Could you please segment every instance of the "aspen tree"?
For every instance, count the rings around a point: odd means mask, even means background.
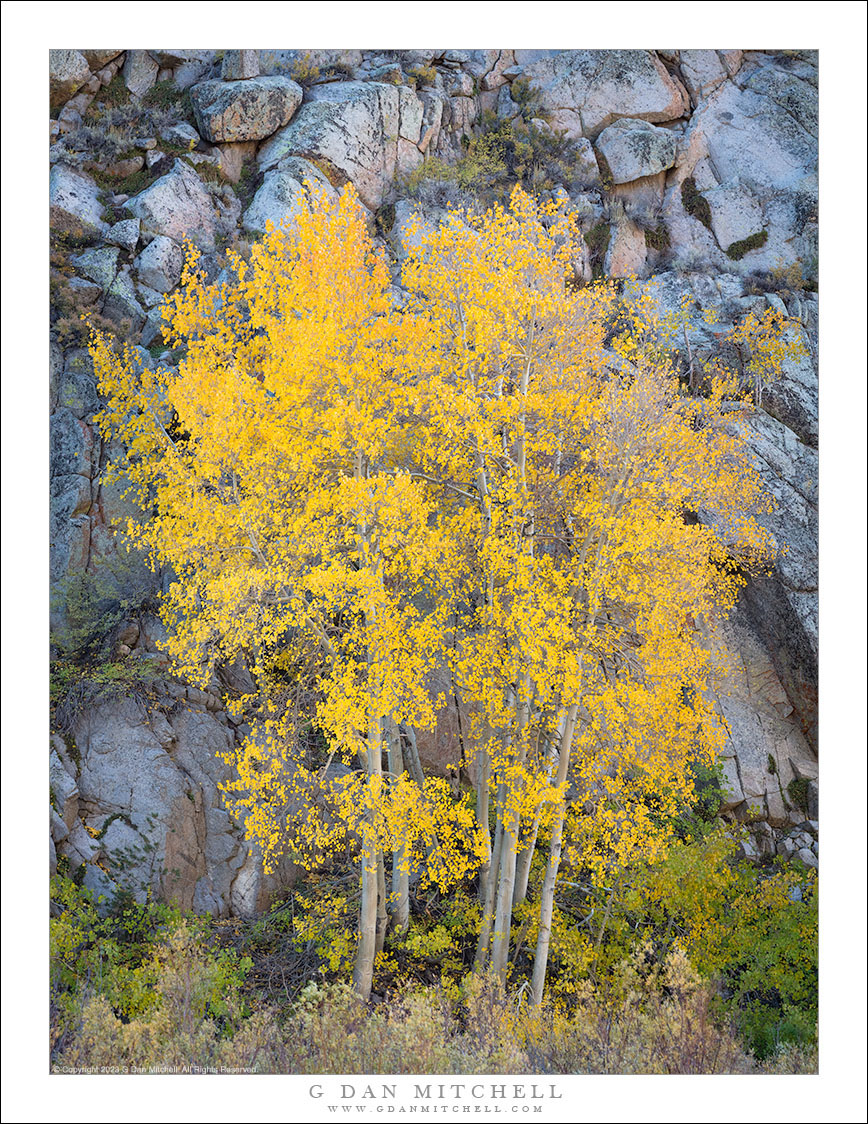
[[[358,758],[365,781],[350,777],[333,811],[361,841],[361,899],[354,983],[365,998],[370,992],[375,957],[383,945],[390,903],[398,930],[408,924],[408,816],[419,834],[435,818],[444,852],[437,876],[443,882],[449,862],[466,862],[476,846],[472,828],[458,828],[463,843],[450,853],[440,790],[426,783],[413,759],[413,784],[404,773],[397,732],[434,721],[425,682],[438,649],[441,615],[436,608],[423,617],[415,604],[421,596],[431,602],[439,555],[428,529],[429,511],[419,483],[400,470],[391,450],[402,445],[405,391],[419,352],[424,352],[425,322],[393,314],[386,263],[372,248],[358,200],[349,188],[333,206],[320,198],[286,230],[274,230],[253,248],[249,265],[234,256],[231,278],[207,285],[190,248],[181,288],[164,312],[173,344],[186,348],[178,370],[140,370],[130,349],[117,353],[103,336],[95,336],[92,348],[101,388],[108,400],[102,429],[127,447],[125,470],[141,503],[154,517],[130,529],[133,540],[177,574],[162,611],[170,630],[168,650],[179,673],[195,681],[207,679],[217,662],[246,652],[260,689],[257,729],[243,749],[229,795],[270,865],[285,847],[286,805],[306,799],[312,778],[291,756],[296,734],[272,681],[275,661],[297,669],[301,660],[314,668],[319,701],[314,719],[335,750]],[[334,842],[312,815],[301,819],[307,851],[316,856]],[[384,848],[392,847],[393,894],[387,891]],[[384,777],[383,750],[391,773]]]
[[[723,733],[706,695],[714,667],[699,635],[733,604],[744,567],[761,559],[768,545],[754,517],[766,503],[740,438],[726,370],[690,371],[703,396],[684,393],[666,343],[688,329],[685,317],[661,318],[648,298],[601,283],[577,291],[569,283],[581,244],[574,218],[557,204],[538,205],[517,188],[508,207],[475,216],[454,212],[435,230],[420,234],[402,269],[409,302],[395,309],[385,259],[374,251],[356,195],[348,188],[335,204],[316,196],[287,229],[272,231],[218,283],[206,284],[191,248],[180,289],[164,310],[171,344],[184,348],[178,369],[141,370],[132,353],[95,334],[91,350],[104,396],[103,432],[128,450],[121,465],[141,506],[154,514],[127,529],[134,541],[177,575],[162,607],[175,669],[195,682],[207,680],[216,665],[245,653],[257,684],[254,730],[239,753],[227,796],[270,866],[286,848],[311,865],[335,848],[355,847],[361,880],[354,986],[367,999],[388,925],[402,933],[410,923],[410,872],[418,872],[442,890],[478,873],[482,917],[475,966],[507,981],[513,909],[537,889],[531,862],[539,839],[549,844],[540,892],[532,997],[543,997],[562,854],[605,877],[623,859],[664,846],[669,818],[691,794],[690,762],[712,755]],[[452,678],[476,775],[475,810],[442,779],[424,776],[414,730],[432,727],[442,700],[429,685],[446,668]],[[304,717],[323,731],[331,751],[360,766],[322,791],[323,780],[298,761],[296,721],[280,672],[310,680],[315,704]]]
[[[729,553],[737,548],[742,564],[762,557],[767,543],[754,517],[766,504],[737,432],[720,407],[732,381],[711,379],[704,399],[685,397],[663,343],[685,325],[684,316],[661,318],[648,297],[618,301],[612,284],[573,290],[568,283],[578,240],[572,218],[553,205],[536,205],[517,188],[508,207],[477,216],[454,213],[437,231],[421,233],[404,267],[404,283],[413,290],[438,339],[439,369],[428,385],[416,425],[428,431],[417,449],[417,473],[439,491],[438,524],[455,547],[459,573],[472,576],[452,670],[464,698],[473,700],[470,722],[477,760],[477,808],[488,845],[480,892],[484,916],[475,961],[503,982],[507,977],[512,910],[527,894],[532,854],[542,824],[550,836],[550,857],[542,886],[533,985],[534,1000],[542,998],[570,783],[588,815],[577,818],[585,839],[584,861],[602,865],[633,848],[652,852],[662,839],[665,813],[690,795],[689,763],[710,757],[721,736],[719,721],[703,698],[712,666],[686,621],[698,618],[708,625],[732,604],[740,580]],[[714,515],[716,527],[685,518],[699,509]],[[489,832],[488,801],[494,801],[494,835]]]

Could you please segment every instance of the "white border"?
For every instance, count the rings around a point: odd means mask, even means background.
[[[823,787],[822,1025],[819,1078],[555,1078],[569,1096],[541,1117],[547,1120],[664,1121],[864,1121],[865,1029],[865,763],[865,521],[865,4],[858,2],[638,4],[632,3],[437,4],[227,3],[206,5],[6,2],[2,4],[3,160],[3,570],[6,598],[3,631],[4,816],[2,857],[4,880],[4,1120],[103,1119],[130,1121],[326,1120],[305,1091],[314,1079],[286,1077],[187,1081],[152,1076],[145,1087],[120,1078],[47,1078],[44,782],[45,777],[47,654],[47,266],[46,53],[50,47],[114,41],[153,46],[153,39],[210,47],[225,28],[249,44],[406,46],[437,41],[459,47],[505,44],[613,48],[646,47],[662,40],[685,46],[819,47],[821,54],[821,723]]]

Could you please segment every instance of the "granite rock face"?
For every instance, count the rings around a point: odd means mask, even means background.
[[[564,130],[568,136],[596,138],[602,130],[619,118],[632,118],[657,123],[678,120],[689,110],[689,99],[681,83],[671,76],[654,51],[640,50],[568,50],[553,52],[528,52],[516,50],[516,63],[522,67],[523,73],[540,91],[542,104],[553,128]],[[538,53],[548,57],[535,58]]]
[[[283,158],[277,167],[266,172],[263,183],[256,193],[250,206],[244,214],[242,224],[245,230],[253,234],[263,234],[269,222],[277,226],[291,220],[310,199],[310,188],[322,192],[330,198],[337,198],[337,193],[323,173],[313,164],[306,160],[291,156]]]
[[[49,82],[50,106],[55,107],[65,104],[91,77],[91,64],[84,54],[76,50],[50,50],[49,55]]]
[[[53,806],[63,824],[52,822],[52,836],[57,855],[66,858],[74,868],[84,866],[83,883],[96,893],[109,896],[121,885],[143,901],[150,892],[181,907],[220,916],[249,914],[267,907],[272,894],[291,885],[297,874],[289,861],[271,875],[265,875],[259,859],[223,806],[220,785],[231,773],[221,756],[234,748],[234,734],[216,696],[168,682],[148,703],[132,698],[97,699],[77,716],[65,740],[55,736],[51,762]]]
[[[53,229],[62,232],[93,235],[103,232],[105,225],[102,218],[103,209],[97,184],[87,174],[59,162],[53,166],[50,173],[49,188],[50,222]]]
[[[51,51],[50,61],[50,221],[58,269],[53,278],[76,313],[53,311],[50,384],[50,444],[52,625],[61,635],[75,626],[74,597],[97,596],[108,614],[131,602],[148,603],[172,577],[125,553],[117,535],[135,508],[106,471],[113,455],[95,424],[100,402],[90,358],[68,326],[86,308],[126,332],[142,365],[179,362],[162,344],[162,300],[178,287],[185,238],[194,241],[209,280],[221,277],[223,246],[244,247],[271,224],[290,223],[314,190],[332,196],[352,183],[392,263],[396,306],[406,300],[398,272],[406,243],[470,197],[455,181],[430,175],[432,158],[456,165],[482,132],[522,118],[568,156],[552,192],[578,216],[575,279],[639,277],[666,313],[687,300],[700,326],[696,355],[705,359],[715,351],[718,333],[749,312],[775,307],[804,345],[804,358],[786,362],[783,377],[763,389],[761,407],[737,418],[777,507],[765,520],[777,546],[773,569],[745,586],[737,612],[717,639],[728,670],[717,701],[727,724],[725,815],[751,825],[747,855],[817,856],[817,501],[818,487],[817,342],[817,54],[812,51],[520,49],[378,51],[261,49],[257,51],[156,49]],[[107,893],[121,883],[221,915],[256,910],[298,874],[290,864],[267,877],[221,800],[228,767],[219,755],[235,746],[240,735],[221,708],[216,686],[204,694],[168,678],[153,619],[140,614],[114,642],[116,659],[140,661],[163,677],[148,702],[96,696],[51,749],[51,853],[85,869],[88,884]],[[126,152],[98,140],[102,92],[119,74],[130,108],[148,122]],[[434,770],[454,756],[455,721],[448,707],[437,730],[419,746]],[[192,104],[196,129],[178,107],[147,118],[149,100],[173,89]],[[250,691],[245,668],[231,670],[235,690]]]
[[[353,183],[363,203],[373,210],[382,204],[397,173],[409,173],[422,160],[418,148],[424,111],[424,105],[409,88],[380,83],[340,82],[314,88],[290,124],[275,135],[259,152],[258,163],[263,171],[277,166],[284,157],[291,155],[317,162],[340,181]]]

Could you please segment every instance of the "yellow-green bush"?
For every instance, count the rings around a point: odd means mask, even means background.
[[[207,946],[208,919],[185,919],[176,907],[150,902],[143,905],[122,897],[110,904],[95,901],[91,892],[59,874],[51,882],[53,914],[50,920],[50,990],[53,1051],[62,1053],[88,1033],[90,1023],[108,1024],[108,1016],[124,1024],[156,1017],[157,1010],[181,1003],[188,1009],[202,1012],[221,1034],[245,1013],[239,991],[250,962],[229,950],[210,951]]]
[[[762,1058],[770,1056],[780,1045],[790,1042],[810,1048],[816,1040],[818,967],[816,875],[812,872],[784,863],[761,867],[737,860],[737,842],[720,827],[701,835],[673,842],[662,860],[613,873],[610,886],[577,883],[577,888],[563,887],[553,933],[553,955],[557,957],[553,990],[564,997],[578,992],[584,979],[592,980],[604,993],[623,998],[618,967],[638,949],[646,949],[650,965],[659,965],[676,947],[681,948],[695,970],[718,988],[719,1005],[734,1021],[747,1044]]]

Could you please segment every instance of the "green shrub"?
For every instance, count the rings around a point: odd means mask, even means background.
[[[569,876],[579,889],[565,888],[559,899],[560,912],[556,919],[558,938],[553,949],[559,969],[552,974],[564,996],[580,994],[583,980],[590,979],[602,993],[622,997],[618,966],[644,948],[649,964],[661,964],[676,946],[682,948],[696,971],[705,979],[719,984],[724,1010],[759,1059],[767,1058],[779,1046],[789,1042],[811,1049],[815,1042],[817,1019],[817,913],[816,874],[777,862],[767,869],[737,860],[737,841],[718,826],[707,829],[673,844],[661,860],[622,871],[605,890],[577,871]]]
[[[671,240],[668,228],[665,223],[661,221],[656,227],[650,230],[646,230],[644,235],[646,246],[650,249],[662,252],[671,248]]]
[[[611,230],[608,223],[601,220],[588,230],[584,237],[589,250],[593,276],[599,278],[602,274],[603,265],[611,236]]]
[[[484,202],[504,202],[515,183],[519,183],[531,193],[552,190],[557,184],[573,182],[578,174],[578,157],[574,147],[564,134],[535,123],[539,116],[535,90],[525,96],[523,114],[514,120],[504,119],[489,111],[482,115],[473,134],[462,139],[464,154],[457,163],[451,164],[432,156],[409,177],[407,189],[410,194],[417,194],[420,181],[433,179],[453,182],[461,189],[471,192]]]
[[[147,108],[156,108],[167,109],[174,105],[180,96],[180,92],[172,80],[168,79],[154,84],[142,97],[141,102]]]
[[[707,229],[712,230],[711,210],[708,202],[698,189],[693,178],[689,177],[682,182],[681,191],[682,202],[687,213],[702,223]]]
[[[93,179],[103,190],[132,196],[138,194],[153,183],[158,174],[144,166],[127,176],[120,179],[109,175],[105,171],[98,169],[92,169],[91,174]],[[128,213],[123,217],[129,217]]]
[[[737,261],[741,260],[748,252],[763,247],[766,243],[768,239],[768,233],[765,229],[753,234],[746,238],[730,245],[726,252],[727,256],[732,260]]]
[[[174,907],[151,902],[140,905],[128,896],[119,896],[107,909],[105,903],[95,901],[90,891],[60,873],[52,878],[50,890],[53,912],[50,922],[50,991],[53,1046],[68,1041],[87,1002],[95,996],[102,996],[121,1017],[133,1017],[147,1012],[155,1002],[154,988],[157,977],[152,959],[154,944],[181,924],[182,916]]]
[[[219,165],[212,164],[204,160],[195,162],[186,158],[184,162],[192,168],[203,183],[219,183],[221,184],[226,182]]]
[[[808,800],[808,789],[809,783],[807,779],[798,777],[794,777],[787,785],[787,792],[794,806],[807,814]]]
[[[429,64],[410,68],[407,73],[410,78],[414,79],[418,86],[433,86],[437,78],[437,71],[435,67]]]
[[[85,120],[90,116],[96,116],[100,102],[107,109],[128,105],[131,100],[131,95],[125,83],[122,72],[118,72],[107,85],[97,92],[94,100],[85,115]]]
[[[311,1074],[320,1073],[815,1073],[814,1010],[804,990],[804,959],[810,958],[811,934],[802,924],[812,910],[809,878],[762,874],[730,865],[731,849],[721,835],[696,842],[681,844],[658,864],[629,871],[607,911],[604,897],[578,908],[568,881],[560,894],[574,932],[584,929],[597,956],[597,971],[583,977],[572,991],[529,1010],[520,991],[506,991],[463,968],[450,985],[421,986],[413,972],[380,978],[386,994],[374,1007],[361,1002],[347,982],[313,983],[316,961],[304,960],[291,998],[284,993],[294,968],[289,952],[300,936],[297,903],[292,898],[254,922],[221,923],[184,916],[176,908],[118,898],[108,909],[64,876],[52,880],[51,963],[52,1068],[101,1065],[239,1067],[255,1072]],[[445,914],[424,916],[405,938],[391,941],[384,955],[439,969],[475,928],[475,917],[459,893]],[[312,931],[326,946],[329,910],[324,906]],[[263,970],[262,946],[282,955],[270,974]],[[736,1027],[765,1061],[760,1066],[735,1036]],[[575,925],[579,913],[595,908],[593,925]],[[559,957],[566,956],[562,910]],[[284,995],[279,1017],[269,1004]],[[326,901],[321,884],[315,901]],[[791,891],[802,887],[801,903]]]
[[[545,119],[546,114],[543,108],[540,91],[534,87],[529,79],[523,76],[519,76],[512,83],[510,87],[510,94],[513,100],[522,110],[521,116],[526,120],[534,117]]]
[[[247,1029],[241,1026],[248,1013],[241,997],[241,985],[250,963],[225,950],[214,955],[206,946],[201,924],[171,913],[162,920],[158,930],[143,937],[136,925],[143,907],[128,921],[129,910],[121,916],[120,933],[132,937],[128,941],[103,932],[88,912],[80,929],[66,923],[68,909],[57,921],[56,957],[62,963],[60,996],[72,1001],[58,1004],[54,1032],[53,1069],[62,1072],[69,1067],[120,1066],[151,1067],[173,1065],[220,1066],[238,1055],[224,1044],[240,1031],[239,1047],[251,1030],[262,1030],[262,1017],[254,1017]],[[65,993],[62,984],[72,978]]]
[[[294,81],[303,87],[308,87],[316,82],[320,76],[320,72],[319,68],[312,60],[310,54],[304,54],[294,61],[291,71],[291,76]]]

